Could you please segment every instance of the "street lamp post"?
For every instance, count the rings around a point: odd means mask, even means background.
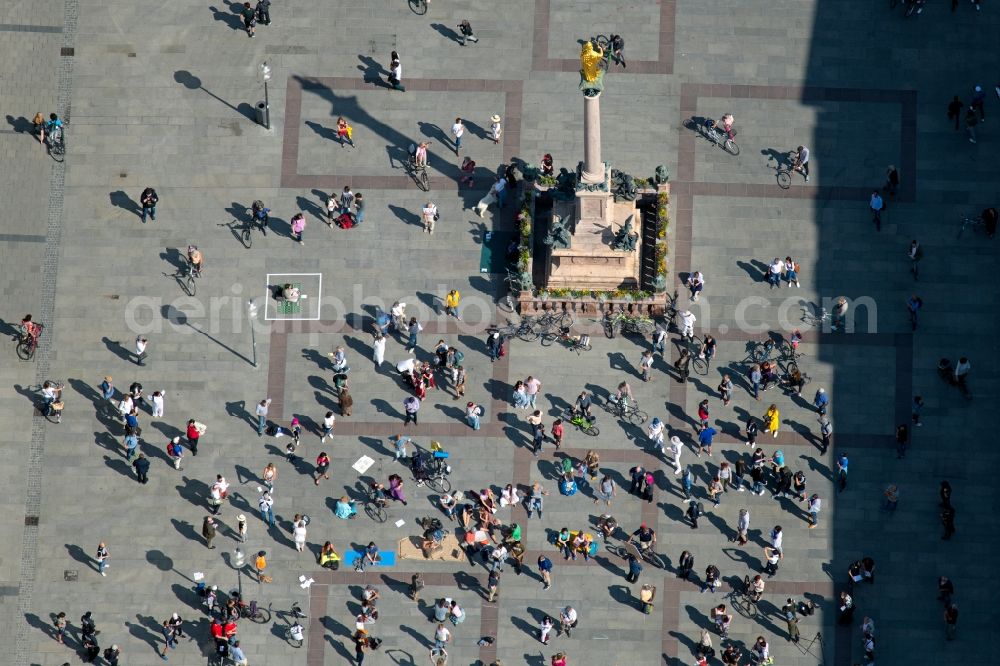
[[[263,81],[265,97],[264,117],[266,129],[270,130],[269,106],[268,83],[271,77],[271,69],[265,60],[259,66],[259,72]]]
[[[258,366],[257,359],[254,323],[255,324],[258,307],[254,299],[248,300],[247,308],[249,325],[251,333],[253,359],[252,364],[255,368]]]

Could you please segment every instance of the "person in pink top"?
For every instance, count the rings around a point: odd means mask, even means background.
[[[525,381],[525,388],[530,408],[534,409],[536,405],[536,397],[542,385],[540,381],[532,376],[529,376]]]
[[[301,213],[294,216],[291,220],[291,228],[293,240],[297,240],[301,244],[303,244],[303,234],[306,224],[305,216]]]

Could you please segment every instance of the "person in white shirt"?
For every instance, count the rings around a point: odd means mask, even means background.
[[[398,362],[396,366],[398,372],[407,376],[411,374],[416,366],[416,359],[411,355],[406,358]]]
[[[785,264],[780,258],[776,257],[769,266],[768,271],[768,281],[772,288],[780,285],[780,281],[785,269]]]
[[[578,624],[578,616],[576,611],[570,606],[568,606],[561,611],[560,615],[561,631],[565,633],[567,637],[571,636],[571,630]]]
[[[494,114],[491,118],[491,122],[490,135],[495,145],[498,144],[503,131],[501,125],[501,118],[499,114]]]
[[[682,328],[681,333],[682,337],[693,338],[694,334],[693,326],[697,320],[694,314],[687,310],[681,313],[681,318]]]
[[[793,170],[798,171],[803,174],[805,181],[809,182],[809,166],[810,152],[808,148],[801,145],[797,147],[793,165]]]
[[[450,632],[443,623],[439,623],[434,635],[435,643],[435,647],[444,648],[449,641],[451,636]]]
[[[681,474],[682,470],[680,463],[680,459],[683,447],[683,444],[678,436],[675,435],[670,438],[670,452],[673,457],[673,463],[675,467],[675,475]]]
[[[424,230],[428,233],[433,234],[435,223],[438,217],[438,210],[434,202],[428,201],[422,209],[422,217],[424,225]]]
[[[335,416],[332,411],[328,411],[325,416],[323,422],[323,434],[321,437],[321,443],[323,443],[327,437],[332,437],[335,423]]]
[[[454,146],[455,154],[458,155],[461,147],[461,142],[465,129],[461,118],[457,117],[451,129],[451,132],[454,138]]]
[[[699,271],[695,271],[688,277],[687,285],[691,292],[691,300],[697,302],[699,298],[700,294],[704,287],[704,279],[702,275]]]
[[[162,418],[164,414],[164,402],[165,392],[161,390],[160,391],[156,391],[151,395],[152,407],[152,418]]]

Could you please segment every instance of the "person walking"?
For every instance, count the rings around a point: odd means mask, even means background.
[[[456,117],[455,121],[451,129],[451,133],[453,137],[454,149],[456,155],[459,155],[462,140],[465,130],[461,117]],[[464,39],[463,44],[464,46]]]
[[[355,195],[354,202],[354,218],[355,216],[354,227],[359,226],[364,222],[366,205],[366,201],[360,192]]]
[[[98,565],[98,570],[102,577],[106,577],[106,571],[109,566],[110,553],[104,542],[100,542],[96,550],[95,559]]]
[[[264,490],[258,501],[258,505],[262,521],[266,523],[273,528],[275,525],[275,520],[273,508],[274,502],[270,492],[266,490]]]
[[[329,473],[330,459],[328,455],[325,451],[321,451],[317,457],[316,461],[314,477],[314,485],[318,486],[321,479],[325,479],[329,480]]]
[[[698,433],[698,445],[697,456],[701,458],[702,451],[707,449],[708,456],[712,456],[713,437],[719,432],[714,428],[710,426],[706,426]]]
[[[53,622],[55,630],[55,639],[58,643],[63,644],[68,624],[65,612],[59,612],[56,616]]]
[[[971,109],[979,111],[980,116],[980,121],[985,123],[985,102],[986,94],[981,85],[976,85],[974,88],[970,104]],[[973,0],[971,1],[976,2],[978,10],[978,0]]]
[[[769,578],[774,576],[777,573],[779,562],[782,557],[781,551],[771,546],[766,546],[764,549],[766,564],[763,571],[767,574]]]
[[[849,460],[846,453],[841,453],[836,462],[837,472],[837,483],[839,492],[846,490],[847,484]]]
[[[545,615],[540,622],[539,627],[539,639],[541,643],[547,645],[550,639],[550,634],[554,625],[553,619],[549,616]]]
[[[748,508],[740,508],[737,523],[737,534],[732,540],[742,546],[748,542],[748,532],[750,525],[750,513]]]
[[[881,214],[884,208],[884,202],[877,190],[872,192],[869,203],[870,210],[872,211],[873,217],[873,221],[875,224],[877,231],[880,231],[881,221]]]
[[[253,38],[255,34],[256,17],[256,13],[251,5],[249,1],[244,3],[240,13],[244,22],[244,26],[249,38]]]
[[[136,351],[135,352],[135,363],[140,366],[145,366],[145,361],[148,356],[149,339],[144,336],[140,335],[136,337],[135,344]]]
[[[892,513],[896,510],[898,504],[899,492],[896,484],[889,484],[886,488],[883,494],[884,496],[883,510]]]
[[[771,404],[768,409],[763,418],[765,425],[765,432],[771,432],[774,438],[778,437],[778,432],[780,424],[780,412],[775,404]]]
[[[763,377],[761,372],[760,365],[755,363],[750,368],[749,378],[754,399],[760,401],[760,389]]]
[[[292,217],[290,223],[292,239],[296,241],[301,245],[304,244],[303,238],[304,230],[306,227],[306,220],[304,214],[299,213]]]
[[[909,298],[906,300],[906,304],[911,324],[912,331],[916,331],[918,324],[918,311],[922,308],[923,302],[921,298],[915,294],[911,294]]]
[[[830,444],[832,432],[833,431],[832,424],[826,416],[822,416],[819,420],[821,437],[820,452],[821,454],[825,454]]]
[[[176,648],[176,636],[174,627],[170,624],[169,620],[162,621],[161,632],[165,642],[160,655],[163,660],[168,660],[167,653],[169,649]],[[248,2],[246,6],[250,6]]]
[[[152,418],[163,418],[164,414],[165,398],[165,391],[160,390],[152,392],[150,398],[152,409]]]
[[[476,43],[480,40],[474,34],[470,21],[467,19],[463,19],[458,25],[461,36],[460,45],[465,46],[470,41]],[[458,148],[456,144],[456,155]]]
[[[680,480],[685,501],[690,501],[692,497],[692,493],[694,478],[690,465],[687,465],[685,468]]]
[[[897,191],[898,191],[900,180],[899,172],[895,166],[890,164],[887,168],[886,177],[886,182],[883,188],[888,194],[890,198],[894,198]]]
[[[373,360],[375,364],[376,371],[379,369],[384,361],[386,342],[386,337],[379,332],[377,330],[374,335],[372,346],[373,348]]]
[[[822,506],[822,501],[818,494],[814,493],[809,497],[807,508],[807,511],[809,515],[809,529],[812,529],[816,527],[818,523],[818,516]]]
[[[337,139],[341,146],[345,148],[348,143],[352,148],[356,147],[353,141],[353,128],[343,116],[339,116],[336,123],[336,133]],[[343,207],[342,213],[346,213],[350,212],[350,207]]]
[[[211,516],[206,516],[203,521],[202,534],[206,541],[206,545],[208,549],[214,549],[215,547],[212,543],[217,534],[216,524]]]
[[[421,215],[424,226],[424,230],[426,233],[433,234],[436,221],[440,218],[437,206],[431,201],[427,201],[421,209]]]
[[[142,223],[146,223],[147,214],[153,222],[155,221],[156,207],[158,200],[158,196],[154,188],[148,187],[143,190],[140,196],[141,214]]]
[[[944,617],[946,632],[946,639],[950,641],[954,639],[957,629],[957,623],[959,615],[958,608],[956,604],[953,603],[948,605],[944,613]]]
[[[652,379],[651,374],[651,370],[653,363],[653,353],[650,349],[642,353],[639,364],[639,368],[641,373],[641,377],[644,382],[648,382]]]
[[[405,88],[401,82],[401,62],[398,53],[393,50],[390,55],[389,74],[387,78],[388,82],[392,88],[401,92],[405,92]]]
[[[451,289],[446,295],[444,300],[445,304],[445,312],[447,315],[455,317],[458,321],[462,321],[458,313],[458,308],[461,300],[461,296],[459,290]]]
[[[207,427],[194,419],[189,419],[186,426],[186,437],[193,456],[197,456],[198,452],[198,446],[200,441],[200,437],[207,431]]]
[[[567,638],[571,637],[571,633],[572,629],[576,628],[578,624],[578,613],[572,606],[568,606],[560,611],[560,634],[565,634]]]
[[[950,540],[951,536],[955,533],[955,519],[956,511],[954,507],[949,504],[949,505],[943,507],[940,513],[941,520],[944,530],[942,540]]]
[[[911,241],[908,256],[910,262],[911,270],[914,280],[918,280],[918,265],[920,260],[922,259],[923,253],[922,247],[918,241],[915,239]]]
[[[955,95],[952,101],[948,104],[947,111],[947,117],[950,119],[954,119],[955,132],[959,130],[959,126],[962,115],[962,111],[964,108],[964,104],[960,99],[958,95]]]
[[[975,108],[969,107],[965,113],[965,123],[969,141],[974,144],[977,143],[976,138],[976,127],[979,122],[976,115]]]
[[[695,500],[690,500],[686,514],[691,522],[691,529],[698,529],[698,518],[703,512],[701,503]]]
[[[670,439],[670,453],[672,457],[672,462],[674,466],[674,471],[675,475],[681,474],[682,470],[680,462],[683,447],[683,443],[677,435],[673,435]]]
[[[820,387],[815,394],[813,404],[820,416],[826,416],[829,400],[828,396],[826,393],[824,388]]]
[[[638,581],[643,568],[636,557],[632,552],[627,552],[627,558],[628,571],[625,577],[625,580],[630,583],[635,583]]]
[[[150,463],[144,453],[139,453],[137,457],[132,464],[132,465],[136,472],[137,476],[137,481],[142,484],[148,483],[148,474]]]
[[[551,575],[553,568],[553,564],[551,560],[544,555],[539,555],[537,562],[537,566],[542,578],[543,586],[543,590],[546,590],[550,588],[552,584]]]
[[[689,352],[686,348],[682,348],[679,353],[679,357],[674,363],[674,367],[678,374],[678,383],[687,383],[690,373],[690,367],[691,357]]]

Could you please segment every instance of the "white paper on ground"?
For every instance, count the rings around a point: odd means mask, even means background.
[[[359,474],[363,474],[374,464],[374,460],[368,456],[364,455],[359,458],[352,466]]]
[[[401,519],[400,519],[395,522],[395,526],[398,528],[403,526],[404,524],[405,526],[405,520]]]

